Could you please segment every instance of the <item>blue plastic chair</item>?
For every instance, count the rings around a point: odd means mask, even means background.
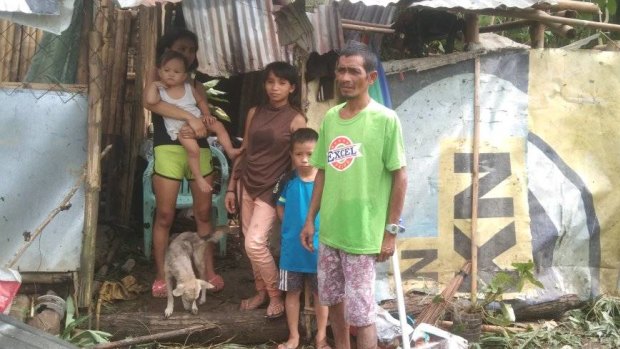
[[[212,156],[214,161],[214,168],[216,173],[220,172],[220,177],[212,187],[217,188],[216,184],[219,184],[219,191],[214,193],[212,199],[212,225],[219,226],[228,224],[228,217],[224,202],[229,176],[229,168],[227,160],[221,150],[215,147],[211,147]],[[148,164],[143,174],[143,217],[144,239],[144,253],[148,260],[151,258],[152,239],[152,229],[156,203],[154,194],[152,188],[152,180],[154,160],[151,155],[148,160]],[[190,208],[194,205],[188,181],[184,179],[182,183],[177,197],[176,208],[180,209]],[[220,252],[223,257],[226,253],[226,235],[225,233],[219,242]]]

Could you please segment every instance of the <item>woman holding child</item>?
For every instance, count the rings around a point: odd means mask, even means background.
[[[185,177],[189,180],[193,199],[193,209],[198,235],[209,236],[214,231],[210,221],[212,198],[210,189],[213,182],[213,172],[211,152],[206,137],[208,128],[214,130],[220,138],[226,138],[230,142],[222,124],[208,114],[205,90],[188,73],[197,67],[196,52],[198,48],[197,36],[193,32],[183,29],[173,29],[159,39],[156,50],[158,67],[147,74],[146,88],[143,96],[144,106],[153,112],[154,138],[154,173],[152,182],[156,200],[156,210],[153,229],[153,251],[156,267],[156,277],[152,287],[152,296],[157,297],[166,297],[166,288],[164,276],[164,259],[169,237],[169,233],[175,216],[176,200],[181,182]],[[224,288],[224,282],[220,275],[215,273],[213,255],[213,244],[209,243],[205,257],[206,273],[200,277],[215,285],[215,292]],[[196,141],[179,143],[181,136],[175,137],[179,131],[165,127],[169,120],[180,120],[185,122],[185,128],[190,127],[196,137]],[[197,115],[183,108],[176,101],[189,98],[194,107],[199,106]],[[168,77],[171,72],[181,74],[181,81],[172,82]],[[229,148],[227,151],[230,157],[233,149]],[[172,63],[176,63],[176,68],[169,67]],[[171,51],[181,54],[165,54]],[[188,151],[194,156],[188,157]]]
[[[297,108],[293,107],[291,102],[298,86],[298,71],[290,64],[283,62],[273,62],[264,69],[263,84],[268,99],[268,103],[250,109],[246,118],[243,145],[246,153],[235,164],[232,178],[229,183],[226,195],[226,207],[230,213],[236,212],[237,198],[241,208],[240,212],[242,226],[245,237],[245,249],[251,263],[255,280],[256,294],[251,298],[242,300],[240,310],[255,310],[268,302],[266,317],[273,318],[282,316],[285,311],[281,292],[278,288],[278,268],[268,246],[269,234],[276,217],[275,201],[273,197],[273,189],[280,176],[291,169],[291,163],[289,150],[291,135],[295,130],[306,126],[306,120]]]

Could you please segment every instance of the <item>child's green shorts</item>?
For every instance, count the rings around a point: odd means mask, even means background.
[[[154,173],[162,177],[179,181],[186,177],[189,181],[194,178],[189,167],[187,153],[183,146],[179,145],[159,145],[154,148]],[[204,178],[213,172],[212,154],[210,148],[200,148],[200,170]]]

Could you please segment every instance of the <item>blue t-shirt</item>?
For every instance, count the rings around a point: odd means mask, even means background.
[[[281,194],[277,204],[284,207],[283,221],[281,228],[282,235],[281,244],[280,269],[297,272],[312,273],[317,273],[317,261],[319,218],[318,214],[315,220],[315,227],[314,242],[315,252],[311,253],[302,246],[300,239],[300,234],[305,222],[310,204],[314,182],[304,182],[296,173],[287,183]]]

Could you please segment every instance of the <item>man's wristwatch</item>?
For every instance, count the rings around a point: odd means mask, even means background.
[[[393,235],[397,235],[399,233],[403,233],[405,232],[405,228],[403,226],[396,224],[392,224],[394,223],[390,224],[387,224],[385,227],[385,231]]]

